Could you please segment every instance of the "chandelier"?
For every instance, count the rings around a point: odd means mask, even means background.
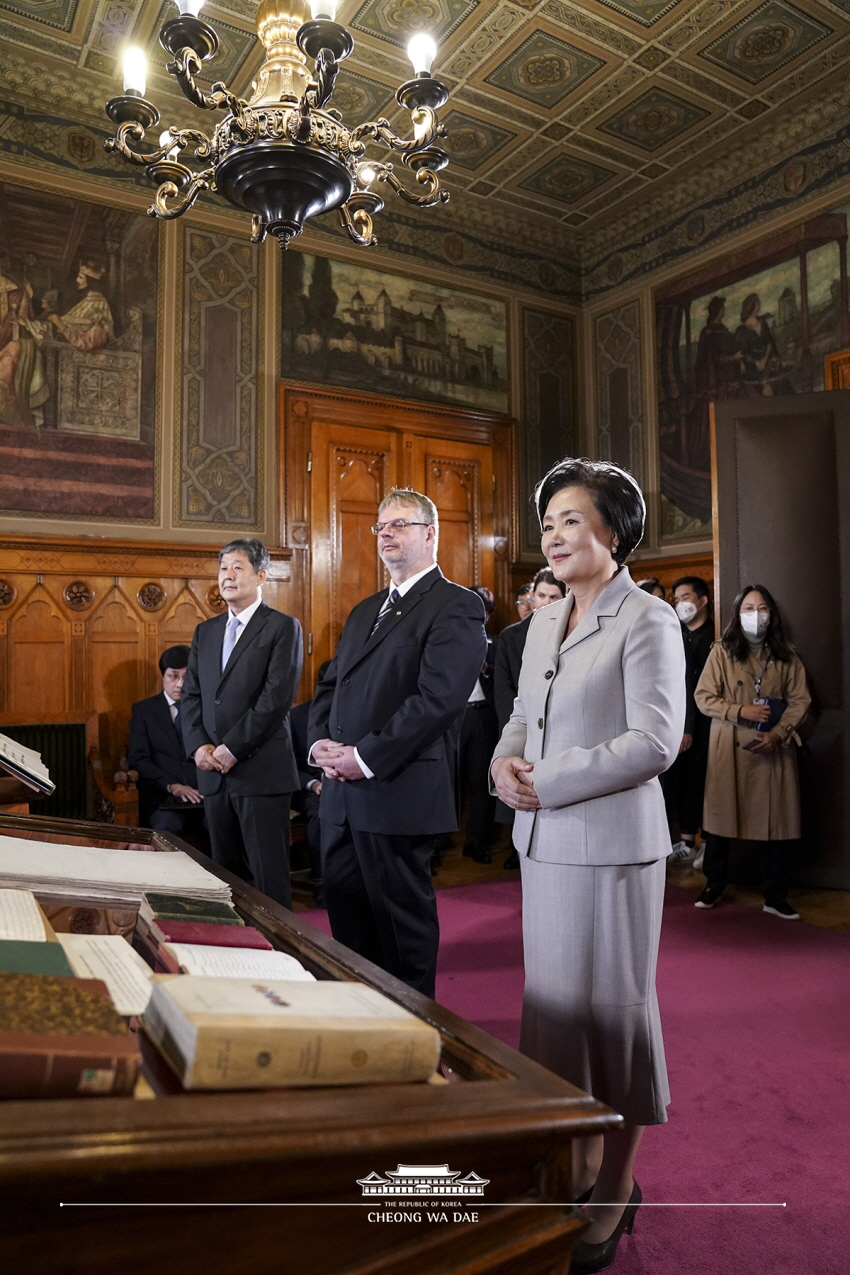
[[[104,148],[141,167],[158,188],[147,215],[169,220],[183,215],[203,191],[217,191],[233,206],[252,214],[252,242],[260,243],[269,234],[276,236],[284,250],[310,217],[337,209],[342,225],[355,242],[368,247],[377,242],[371,220],[385,205],[372,186],[386,185],[411,204],[427,208],[449,200],[437,174],[448,164],[448,155],[435,143],[447,135],[436,114],[448,97],[448,89],[429,73],[437,48],[430,36],[420,32],[412,37],[407,48],[415,76],[398,87],[395,100],[410,113],[413,135],[408,140],[397,135],[384,117],[348,128],[337,109],[328,106],[341,62],[353,52],[353,37],[335,20],[336,0],[310,0],[311,18],[307,21],[304,0],[262,0],[257,11],[257,31],[267,53],[247,101],[235,96],[221,80],[205,92],[196,81],[204,63],[216,57],[219,40],[213,28],[198,15],[204,0],[177,0],[178,14],[163,23],[159,42],[173,59],[165,65],[191,103],[204,110],[227,112],[209,136],[196,129],[169,128],[159,136],[159,148],[145,152],[138,149],[161,119],[155,106],[145,98],[146,61],[140,49],[127,49],[124,60],[124,92],[106,103],[106,110],[117,129]],[[414,189],[407,188],[391,162],[366,156],[369,143],[396,153],[414,176]],[[190,151],[196,167],[182,161]]]

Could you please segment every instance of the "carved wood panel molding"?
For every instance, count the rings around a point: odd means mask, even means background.
[[[98,714],[100,750],[105,770],[116,767],[126,745],[131,704],[159,690],[158,657],[166,647],[190,643],[196,625],[218,613],[222,605],[217,589],[218,551],[216,546],[134,543],[98,540],[90,544],[70,537],[8,538],[0,546],[0,713],[21,723],[59,721],[65,713]],[[290,551],[275,549],[264,595],[270,605],[290,611]]]

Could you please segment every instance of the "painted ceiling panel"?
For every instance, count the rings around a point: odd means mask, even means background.
[[[356,48],[341,70],[333,103],[351,125],[386,114],[407,131],[410,125],[394,103],[394,88],[410,74],[404,51],[411,32],[428,29],[441,45],[434,73],[444,75],[452,93],[443,114],[452,162],[444,177],[450,191],[454,171],[466,229],[492,235],[495,224],[515,227],[517,207],[522,208],[529,231],[543,240],[550,233],[577,253],[588,243],[597,248],[695,205],[707,187],[781,162],[850,118],[846,69],[850,45],[850,0],[508,0],[343,0],[339,16],[354,34]],[[177,11],[169,0],[0,0],[0,151],[14,156],[35,145],[42,164],[55,146],[83,173],[120,172],[98,149],[108,127],[102,104],[117,91],[121,51],[131,39],[149,49],[149,94],[161,111],[162,124],[207,129],[213,120],[187,103],[166,74],[158,36],[163,19]],[[236,94],[247,94],[263,53],[255,35],[256,0],[210,0],[202,12],[220,34],[220,53],[201,72],[205,82],[223,78]],[[14,113],[22,110],[40,118],[24,139]],[[128,171],[128,186],[145,178]]]

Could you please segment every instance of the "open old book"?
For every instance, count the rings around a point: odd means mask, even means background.
[[[55,787],[41,759],[41,754],[0,733],[0,770],[4,770],[32,789],[50,796],[54,791]]]

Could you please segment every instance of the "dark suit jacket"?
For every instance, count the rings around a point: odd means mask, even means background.
[[[433,835],[457,829],[456,771],[460,719],[485,657],[484,610],[480,597],[446,579],[437,567],[412,587],[372,636],[371,630],[386,596],[385,590],[357,604],[347,620],[335,658],[317,690],[309,720],[309,745],[327,737],[355,747],[376,778],[351,782],[323,780],[320,816],[337,825],[346,823],[360,831],[392,835]]]
[[[307,759],[308,751],[308,726],[312,701],[306,701],[292,708],[289,715],[291,733],[294,753],[299,779],[299,787],[303,789],[310,781],[323,779],[323,774],[321,770],[310,766]]]
[[[196,766],[186,758],[171,718],[170,708],[164,694],[160,693],[133,704],[131,713],[128,760],[130,768],[139,774],[139,814],[142,825],[146,826],[151,813],[161,806],[173,803],[166,789],[172,784],[183,784],[197,788]],[[185,805],[182,809],[191,810],[193,806]]]
[[[293,753],[288,716],[300,678],[303,658],[300,622],[292,617],[262,604],[254,614],[221,673],[221,655],[228,611],[198,626],[193,637],[181,701],[184,746],[190,758],[203,743],[224,744],[239,760],[226,777],[229,792],[240,796],[290,793],[298,788],[298,775]],[[219,772],[198,771],[198,789],[206,795],[218,791],[224,778]]]
[[[523,652],[533,613],[522,620],[502,630],[498,638],[495,661],[494,684],[495,707],[500,731],[504,728],[511,715],[517,692]]]

